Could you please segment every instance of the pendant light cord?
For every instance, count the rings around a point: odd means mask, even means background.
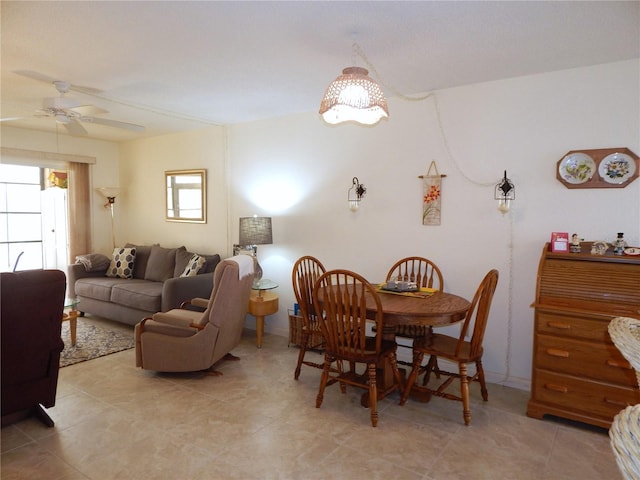
[[[472,184],[485,187],[494,187],[495,181],[478,181],[473,179],[464,172],[452,153],[447,136],[444,130],[439,103],[435,92],[429,92],[423,95],[411,96],[406,95],[396,89],[383,80],[381,76],[375,67],[370,61],[360,46],[354,42],[353,47],[353,51],[363,60],[367,67],[374,75],[378,79],[379,83],[393,93],[396,97],[406,101],[423,101],[433,98],[434,107],[437,124],[446,155],[450,161],[463,178]],[[501,383],[506,384],[510,378],[510,367],[512,356],[512,350],[511,346],[512,340],[513,268],[513,239],[514,235],[513,228],[513,215],[509,215],[509,238],[507,266],[508,270],[507,327],[507,335],[505,357],[505,372]]]

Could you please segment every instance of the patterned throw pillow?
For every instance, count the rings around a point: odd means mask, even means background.
[[[113,251],[112,259],[106,273],[106,277],[115,277],[127,279],[133,277],[134,266],[136,253],[136,248],[115,248]]]
[[[193,254],[193,255],[188,262],[185,268],[180,277],[185,277],[196,276],[201,269],[202,269],[206,262],[205,258],[197,254]]]

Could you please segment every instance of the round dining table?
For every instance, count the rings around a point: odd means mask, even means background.
[[[383,333],[386,338],[393,340],[396,325],[419,325],[435,327],[439,327],[456,323],[464,319],[471,303],[460,296],[450,293],[437,291],[432,293],[414,292],[400,293],[378,289],[378,296],[382,304],[384,326]],[[371,315],[375,316],[375,301],[369,296],[367,300],[367,310],[371,309]]]
[[[441,327],[457,323],[464,319],[471,305],[469,301],[462,297],[451,293],[437,291],[433,292],[398,292],[385,290],[380,286],[377,290],[377,294],[380,300],[383,312],[383,329],[382,334],[384,339],[395,341],[395,330],[398,325],[420,325],[432,327]],[[378,394],[381,399],[394,381],[391,366],[384,362],[379,368],[381,375],[378,375]],[[367,293],[366,298],[367,313],[374,319],[376,310],[376,305],[372,296]],[[361,400],[363,406],[368,407],[368,393],[364,393]],[[422,393],[419,401],[426,402],[431,397]],[[323,300],[320,295],[319,302]]]
[[[463,321],[470,307],[470,302],[463,297],[450,293],[437,291],[429,292],[402,293],[384,290],[379,287],[378,292],[383,312],[383,338],[389,340],[395,340],[395,328],[400,325],[419,325],[433,327],[442,327]],[[393,384],[393,376],[391,367],[386,362],[379,366],[381,373],[378,378],[379,386],[378,392],[388,391],[388,387]],[[371,309],[371,316],[375,317],[375,302],[370,295],[367,299],[367,310]],[[424,392],[417,392],[417,399],[422,402],[428,402],[431,396]],[[361,402],[364,406],[368,406],[368,393],[362,396]]]

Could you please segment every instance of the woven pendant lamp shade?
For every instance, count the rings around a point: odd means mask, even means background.
[[[368,76],[368,70],[360,67],[349,67],[344,69],[341,75],[329,85],[322,100],[319,112],[328,124],[337,124],[348,121],[353,121],[366,125],[374,125],[382,118],[388,118],[388,109],[386,99],[379,85]]]

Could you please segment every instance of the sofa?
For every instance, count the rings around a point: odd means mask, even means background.
[[[221,258],[218,254],[208,255],[191,252],[184,247],[168,248],[157,245],[143,245],[127,244],[123,247],[115,248],[111,257],[99,254],[90,254],[78,256],[75,264],[69,265],[67,297],[77,299],[80,315],[87,313],[134,326],[144,318],[158,312],[164,312],[179,307],[182,303],[195,297],[210,297],[213,287],[213,273]]]
[[[17,272],[4,272],[0,273],[1,375],[1,410],[3,427],[29,416],[34,415],[51,428],[55,424],[44,409],[55,406],[60,354],[64,346],[61,336],[61,328],[64,305],[66,281],[64,272],[57,270],[28,270]]]

